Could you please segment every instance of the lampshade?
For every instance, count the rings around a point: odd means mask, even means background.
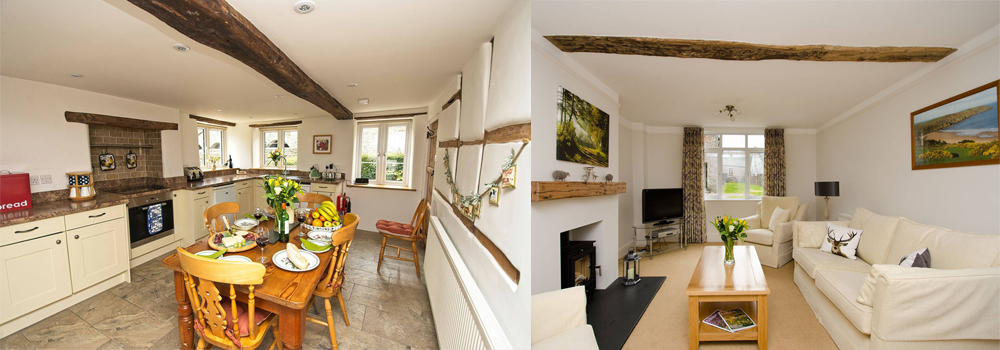
[[[839,196],[839,181],[830,181],[828,182],[815,182],[815,196]]]

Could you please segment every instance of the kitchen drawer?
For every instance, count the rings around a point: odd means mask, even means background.
[[[329,184],[318,183],[315,183],[311,184],[311,190],[314,191],[320,191],[331,192],[335,191],[335,189],[339,187],[339,185]]]
[[[243,180],[245,181],[240,181],[236,182],[236,189],[238,190],[247,188],[251,186],[253,182],[253,180]]]
[[[93,224],[124,217],[125,214],[124,205],[117,205],[114,206],[65,216],[66,228],[67,230],[71,230]]]
[[[63,217],[56,217],[37,221],[0,228],[0,246],[16,243],[43,236],[64,231],[65,227]]]
[[[193,194],[192,194],[194,199],[200,199],[212,196],[213,194],[213,189],[211,188],[204,188],[206,189],[202,189],[192,190]]]

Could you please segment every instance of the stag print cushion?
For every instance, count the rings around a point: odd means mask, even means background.
[[[924,248],[903,257],[898,265],[904,266],[920,268],[930,268],[931,261],[931,257],[928,248]]]
[[[856,254],[860,239],[863,230],[859,229],[853,229],[848,227],[827,223],[827,235],[820,248],[821,251],[830,253],[852,259],[856,259]]]

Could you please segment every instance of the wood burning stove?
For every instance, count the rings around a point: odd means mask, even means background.
[[[596,254],[595,241],[571,241],[569,231],[560,233],[561,261],[561,288],[568,288],[583,285],[588,296],[592,296],[592,293],[596,286],[596,270],[600,267],[595,265],[596,259]]]

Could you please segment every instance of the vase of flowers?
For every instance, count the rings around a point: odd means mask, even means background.
[[[290,228],[291,220],[289,220],[291,216],[288,212],[295,204],[299,202],[297,195],[304,192],[300,183],[292,180],[286,179],[280,176],[269,175],[264,177],[262,188],[263,187],[265,191],[265,197],[269,206],[273,209],[276,215],[275,231],[279,234],[279,240],[282,242],[288,242],[288,232]]]
[[[725,265],[732,265],[736,263],[733,255],[733,246],[738,239],[742,245],[747,232],[748,226],[744,220],[725,215],[727,216],[717,217],[712,223],[718,231],[725,246]]]
[[[276,167],[278,167],[280,162],[284,160],[283,165],[284,163],[282,174],[287,176],[288,172],[287,171],[287,160],[286,156],[282,154],[279,150],[273,150],[268,155],[268,164],[272,164]]]

